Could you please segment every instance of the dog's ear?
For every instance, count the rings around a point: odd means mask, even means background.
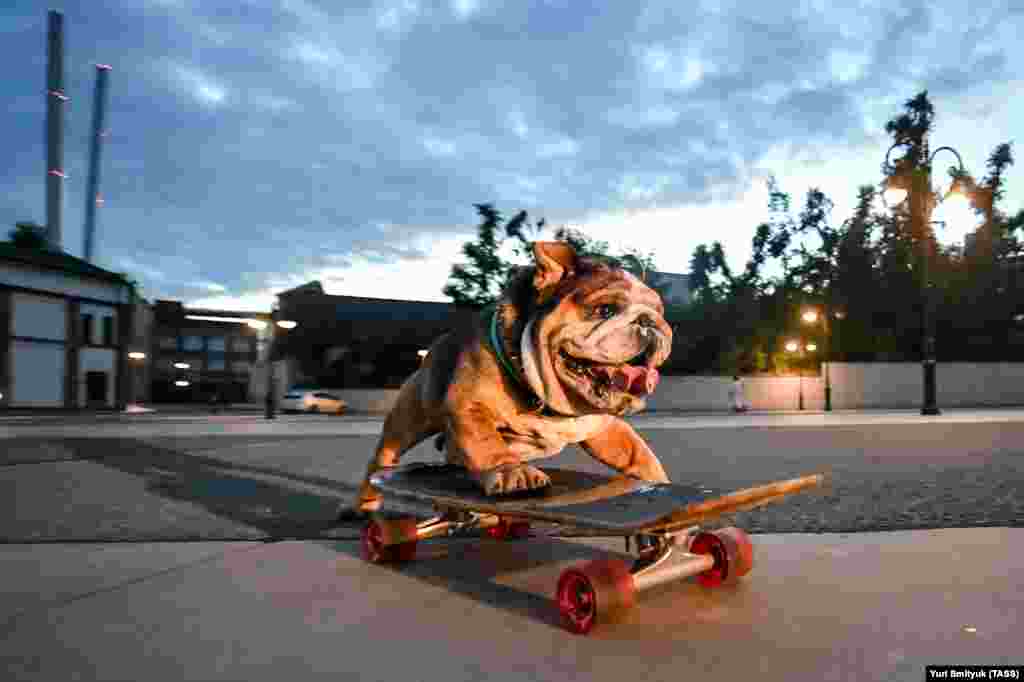
[[[576,267],[577,255],[572,246],[565,242],[543,242],[539,241],[532,244],[536,263],[536,269],[534,277],[534,287],[537,292],[538,303],[544,303],[552,294],[559,283],[567,276],[571,276]]]

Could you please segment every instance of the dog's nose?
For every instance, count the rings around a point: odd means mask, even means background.
[[[636,322],[641,328],[646,329],[650,329],[656,327],[657,325],[656,321],[648,315],[640,315],[636,320]]]

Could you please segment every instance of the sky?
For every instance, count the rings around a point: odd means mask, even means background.
[[[449,2],[310,0],[159,0],[71,2],[15,0],[0,7],[0,55],[10,71],[0,82],[0,229],[21,221],[45,222],[46,9],[64,12],[66,95],[64,249],[82,257],[85,192],[96,62],[112,66],[95,249],[96,264],[137,278],[147,299],[171,298],[199,307],[267,311],[277,292],[318,278],[330,294],[437,301],[462,244],[476,235],[476,203],[492,203],[509,218],[523,208],[552,227],[571,226],[622,249],[650,252],[662,272],[685,272],[695,246],[721,240],[732,268],[743,268],[756,225],[768,219],[766,179],[773,174],[798,209],[809,187],[820,187],[834,203],[833,223],[849,218],[860,184],[877,184],[890,140],[883,128],[917,92],[927,89],[937,112],[931,147],[953,146],[978,181],[994,146],[1022,138],[1024,77],[1024,4],[1019,0],[979,1],[783,2],[631,2],[453,0]],[[1004,211],[1024,209],[1024,159],[1006,175]],[[960,242],[972,223],[958,214],[939,238]],[[934,167],[946,169],[956,158],[942,151]]]

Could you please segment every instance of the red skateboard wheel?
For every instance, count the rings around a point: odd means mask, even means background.
[[[556,600],[565,628],[576,634],[587,634],[598,622],[609,623],[621,620],[632,607],[635,600],[635,591],[629,563],[614,559],[602,559],[590,562],[580,567],[567,569],[559,578],[556,594]]]
[[[696,576],[698,581],[704,587],[711,588],[728,583],[734,583],[741,577],[749,573],[753,566],[753,547],[748,535],[739,528],[730,527],[710,532],[701,532],[696,534],[690,544],[689,551],[693,554],[702,554],[714,556],[715,566]]]
[[[502,517],[497,524],[486,529],[488,536],[494,539],[500,540],[521,539],[529,537],[531,525],[529,521],[510,521]]]
[[[371,520],[364,527],[361,534],[361,552],[364,559],[371,563],[401,562],[412,560],[415,556],[417,523],[414,517],[390,520]]]

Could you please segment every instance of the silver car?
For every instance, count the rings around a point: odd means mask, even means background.
[[[285,394],[280,403],[280,410],[285,413],[292,412],[343,414],[348,404],[336,394],[326,391],[314,389],[305,389],[303,390],[292,390]]]

